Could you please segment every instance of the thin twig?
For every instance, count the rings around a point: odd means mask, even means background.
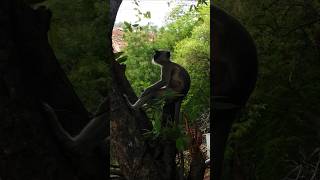
[[[299,170],[297,176],[295,180],[298,180],[302,171],[302,165],[297,166],[299,167]]]
[[[314,172],[313,175],[310,180],[312,180],[316,177],[320,163],[320,154],[318,154],[318,161]]]

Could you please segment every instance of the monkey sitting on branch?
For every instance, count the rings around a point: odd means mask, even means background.
[[[135,103],[131,103],[126,95],[124,95],[128,103],[132,109],[137,110],[150,101],[150,100],[159,98],[163,96],[165,100],[165,104],[163,108],[163,118],[166,122],[168,118],[172,120],[178,125],[181,104],[183,100],[186,96],[189,90],[190,86],[190,77],[187,71],[180,65],[175,63],[170,60],[170,51],[155,51],[155,56],[154,54],[153,62],[161,67],[161,79],[157,82],[146,89],[144,91]],[[173,93],[175,96],[166,96]]]

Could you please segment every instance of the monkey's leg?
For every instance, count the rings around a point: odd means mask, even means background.
[[[132,109],[137,110],[140,108],[146,103],[153,97],[154,97],[155,93],[150,93],[145,95],[143,96],[142,96],[139,98],[138,99],[134,104],[131,104],[129,100],[127,98],[127,101],[131,107]]]
[[[174,121],[177,126],[179,123],[180,118],[179,120],[180,117],[180,110],[182,101],[180,100],[176,102],[175,101],[175,106],[174,117]]]

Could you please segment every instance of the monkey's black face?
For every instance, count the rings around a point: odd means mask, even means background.
[[[170,60],[170,52],[168,51],[155,51],[155,54],[153,59],[155,63],[160,64],[162,64]]]

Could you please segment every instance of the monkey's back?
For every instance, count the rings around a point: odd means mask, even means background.
[[[186,96],[190,88],[191,81],[190,78],[189,74],[186,69],[179,65],[180,64],[173,63],[172,72],[172,77],[169,84],[169,88],[171,88],[175,91],[179,93],[184,95],[184,97]]]

